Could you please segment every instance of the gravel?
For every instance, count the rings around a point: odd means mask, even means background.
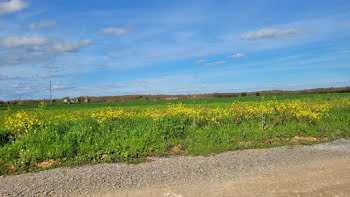
[[[151,187],[165,187],[173,185],[206,183],[210,182],[217,183],[227,180],[236,180],[242,177],[253,176],[258,174],[263,171],[269,170],[283,166],[302,165],[309,162],[319,162],[324,160],[341,159],[350,159],[350,139],[342,139],[333,142],[309,146],[288,146],[266,149],[261,149],[241,150],[223,153],[214,156],[206,157],[173,156],[165,158],[149,158],[154,161],[136,165],[130,164],[101,164],[69,168],[67,167],[44,171],[36,173],[30,173],[13,176],[6,176],[0,177],[0,196],[98,196],[102,194],[112,193],[116,191],[125,191],[133,189],[139,189]]]

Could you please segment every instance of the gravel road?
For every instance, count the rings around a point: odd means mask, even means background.
[[[229,152],[209,157],[174,156],[166,158],[151,158],[152,162],[135,165],[117,164],[100,164],[88,166],[69,168],[61,168],[35,173],[31,173],[14,176],[0,177],[0,196],[165,196],[174,197],[197,196],[350,196],[350,140],[343,139],[328,143],[309,146],[290,146],[266,149],[242,150]]]

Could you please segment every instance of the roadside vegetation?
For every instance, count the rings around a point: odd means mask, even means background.
[[[323,142],[340,138],[346,138],[350,136],[350,93],[340,94],[321,94],[274,96],[255,96],[231,98],[215,98],[169,101],[147,101],[112,103],[72,104],[46,104],[4,105],[0,106],[0,174],[6,175],[34,171],[62,166],[70,166],[106,162],[120,162],[137,163],[145,161],[150,156],[163,156],[172,154],[193,155],[209,155],[232,150],[248,148],[260,148],[277,146],[289,144],[309,144]]]

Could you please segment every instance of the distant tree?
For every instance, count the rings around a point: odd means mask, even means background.
[[[260,93],[258,92],[256,92],[256,96],[260,96]]]
[[[248,95],[244,92],[245,93],[241,93],[241,96],[244,97]]]

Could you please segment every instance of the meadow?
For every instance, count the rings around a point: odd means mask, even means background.
[[[119,162],[136,163],[147,161],[149,156],[164,156],[177,154],[186,155],[211,155],[226,151],[249,148],[263,148],[293,144],[310,144],[350,137],[350,93],[340,93],[338,94],[321,94],[274,96],[257,96],[226,98],[217,98],[165,101],[144,101],[111,103],[65,104],[61,103],[53,104],[46,104],[0,105],[0,175],[16,174],[63,166],[71,166],[107,162]]]

